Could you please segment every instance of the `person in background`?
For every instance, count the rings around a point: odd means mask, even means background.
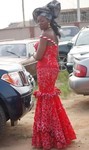
[[[53,1],[49,3],[44,7],[36,8],[33,12],[33,17],[35,21],[39,26],[42,31],[42,33],[39,39],[39,42],[35,44],[36,53],[33,55],[34,59],[38,61],[37,64],[37,78],[38,88],[40,88],[36,91],[34,91],[34,95],[37,99],[35,114],[34,119],[33,130],[32,141],[32,145],[36,148],[41,148],[44,150],[49,150],[53,148],[59,149],[67,147],[70,144],[72,140],[76,139],[76,136],[72,126],[68,117],[62,104],[59,96],[61,92],[60,91],[55,85],[59,72],[58,55],[58,38],[60,38],[60,34],[58,30],[59,27],[55,20],[58,16],[60,11],[60,3],[57,1]]]

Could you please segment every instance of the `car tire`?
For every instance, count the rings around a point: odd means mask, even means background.
[[[67,61],[67,55],[63,54],[59,54],[59,67],[61,71],[67,70],[67,65],[66,67]]]
[[[6,123],[6,117],[3,109],[0,105],[0,135],[2,132],[3,134],[5,129]]]

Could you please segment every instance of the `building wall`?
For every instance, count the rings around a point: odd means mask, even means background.
[[[8,29],[10,28],[5,29],[1,29],[0,32],[0,38],[1,42],[3,40],[14,40],[25,39],[32,38],[36,37],[36,38],[40,36],[41,32],[41,31],[38,26],[33,26],[35,27],[26,27],[22,28],[18,27],[20,28],[16,28]],[[80,29],[85,26],[89,25],[89,22],[82,22],[80,23],[76,22],[74,23],[62,23],[59,25],[74,25],[79,26]]]
[[[15,38],[15,40],[22,39],[26,39],[34,37],[34,27],[27,27],[23,28],[19,27],[20,28],[11,28],[1,29],[0,32],[0,40],[4,40],[5,38],[5,40],[10,39],[14,40]]]
[[[77,9],[65,9],[67,10],[62,10],[59,16],[60,20],[60,22],[65,22],[63,23],[68,22],[77,22]],[[81,22],[87,22],[88,21],[89,23],[89,7],[85,8],[80,8],[80,18]]]
[[[35,24],[33,20],[31,20],[29,24],[25,27],[20,26],[23,24],[21,23],[13,23],[14,27],[10,27],[3,29],[0,30],[0,40],[15,39],[15,40],[22,39],[26,39],[30,38],[39,37],[41,33],[41,31],[37,25]],[[80,29],[85,26],[89,26],[89,8],[84,8],[82,9],[81,10],[81,22],[77,22],[77,11],[76,9],[72,9],[62,10],[57,20],[56,20],[59,25],[61,26],[66,25],[64,26],[69,25],[75,25],[79,27]]]

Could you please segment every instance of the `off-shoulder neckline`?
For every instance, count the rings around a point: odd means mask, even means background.
[[[57,46],[57,43],[51,39],[45,36],[40,35],[40,38],[46,39],[51,42],[55,45]]]

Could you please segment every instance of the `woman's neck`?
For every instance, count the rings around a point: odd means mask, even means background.
[[[50,27],[45,29],[42,31],[47,31],[53,29]]]

